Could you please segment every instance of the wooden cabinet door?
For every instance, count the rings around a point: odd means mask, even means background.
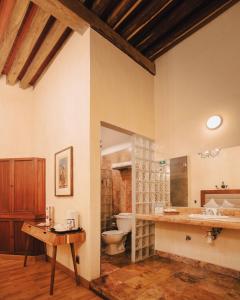
[[[13,213],[19,213],[34,212],[35,189],[35,180],[34,163],[34,159],[18,159],[20,160],[14,159],[14,186]]]
[[[0,253],[8,253],[12,252],[11,245],[12,241],[10,240],[12,239],[11,234],[11,223],[10,221],[0,220]]]
[[[10,176],[11,168],[11,161],[9,160],[1,160],[0,163],[0,214],[5,213],[10,213],[11,207],[11,184],[10,180],[11,180]]]
[[[45,187],[45,160],[43,159],[37,159],[36,162],[36,167],[37,179],[36,190],[35,207],[35,211],[38,215],[42,215],[45,216],[46,205],[46,201],[45,196],[46,198],[45,192],[46,194]]]
[[[14,254],[23,254],[25,251],[26,239],[26,235],[21,230],[23,223],[23,221],[14,221]],[[31,244],[29,247],[30,248]]]

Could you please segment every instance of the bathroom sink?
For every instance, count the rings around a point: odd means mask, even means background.
[[[227,216],[212,215],[196,214],[191,214],[189,215],[188,215],[190,219],[203,220],[215,220],[219,221],[234,222],[240,222],[240,218],[238,217]]]
[[[212,215],[196,214],[191,214],[188,216],[192,219],[210,220],[225,220],[232,219],[231,217],[227,216]]]

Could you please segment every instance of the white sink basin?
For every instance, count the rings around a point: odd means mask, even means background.
[[[196,214],[191,214],[188,216],[192,219],[210,220],[226,220],[230,218],[229,216],[224,216],[212,215]]]
[[[188,217],[192,219],[203,220],[216,220],[221,221],[236,222],[240,222],[240,218],[239,217],[225,216],[211,215],[195,214],[191,214],[187,216],[190,216]]]

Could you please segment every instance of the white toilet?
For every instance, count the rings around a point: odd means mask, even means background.
[[[106,231],[102,233],[102,238],[105,243],[107,246],[105,252],[109,255],[113,255],[117,254],[122,253],[125,251],[125,244],[127,236],[128,233],[131,232],[132,228],[132,213],[121,213],[118,215],[113,216],[116,218],[116,219],[118,230],[116,230]]]

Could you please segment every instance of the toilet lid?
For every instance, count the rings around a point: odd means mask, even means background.
[[[112,230],[108,231],[102,232],[103,235],[112,235],[123,234],[124,232],[120,230]]]

